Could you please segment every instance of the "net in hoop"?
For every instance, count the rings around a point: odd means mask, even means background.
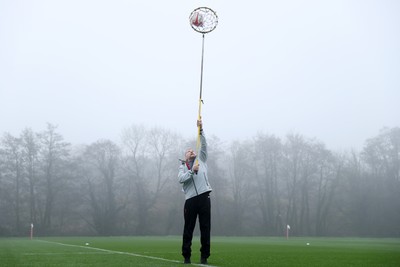
[[[218,17],[215,12],[211,9],[207,7],[199,7],[192,12],[189,17],[190,24],[192,28],[196,31],[204,34],[210,32],[215,29],[218,23]]]

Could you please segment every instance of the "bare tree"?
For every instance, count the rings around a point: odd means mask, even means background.
[[[134,221],[136,225],[133,234],[140,233],[143,229],[139,228],[144,226],[143,219],[139,219],[141,214],[147,213],[147,206],[143,206],[148,202],[145,198],[148,195],[143,191],[147,189],[145,185],[146,182],[145,177],[146,163],[150,160],[147,156],[146,129],[142,126],[134,125],[129,128],[124,130],[122,135],[123,151],[124,153],[123,168],[127,176],[127,186],[126,190],[127,200],[130,204],[127,209],[128,214],[132,216],[127,216],[128,220],[127,224],[129,229],[131,224],[130,220]],[[137,216],[132,217],[133,213]]]
[[[281,234],[283,223],[281,218],[280,197],[278,183],[280,164],[282,157],[282,145],[280,139],[273,136],[259,134],[256,138],[254,144],[254,159],[253,159],[255,174],[257,181],[257,185],[256,189],[258,196],[257,201],[260,211],[261,211],[263,228],[266,234],[275,234],[273,235]]]
[[[10,134],[5,134],[2,141],[3,150],[3,154],[5,161],[6,168],[5,169],[5,173],[3,175],[10,185],[6,186],[10,189],[9,193],[11,198],[8,200],[10,205],[13,207],[15,231],[19,234],[21,231],[21,213],[23,212],[21,198],[22,200],[23,186],[23,157],[22,152],[21,139],[13,136]]]
[[[176,156],[177,135],[167,130],[159,128],[154,128],[149,131],[148,138],[149,150],[150,156],[153,162],[154,178],[153,185],[154,187],[153,192],[153,196],[149,204],[151,206],[153,206],[157,200],[161,192],[164,188],[167,182],[171,182],[176,175],[176,170],[171,168],[172,162],[176,162],[176,158],[170,156],[174,155]]]
[[[157,220],[149,220],[151,214],[151,210],[163,204],[159,202],[167,185],[175,182],[176,172],[176,166],[178,155],[177,149],[179,144],[177,135],[167,130],[159,128],[155,128],[148,130],[141,126],[134,126],[123,131],[124,164],[124,168],[129,178],[130,189],[129,194],[131,200],[134,206],[135,216],[133,219],[136,223],[134,233],[139,234],[147,234],[152,231],[151,227],[158,223]],[[157,217],[165,213],[165,218],[169,214],[160,206]]]
[[[63,141],[63,137],[58,133],[56,132],[57,126],[51,124],[47,124],[47,129],[39,135],[40,145],[39,157],[41,162],[41,192],[37,195],[42,197],[39,203],[40,220],[41,230],[45,233],[49,233],[52,229],[52,221],[57,195],[63,187],[63,166],[69,155],[69,143]]]
[[[337,203],[339,212],[335,215],[336,219],[342,219],[338,223],[342,228],[341,234],[364,236],[368,233],[368,227],[366,223],[368,220],[368,210],[370,206],[369,199],[367,198],[368,186],[368,179],[367,174],[365,171],[365,164],[358,153],[353,150],[346,158],[346,163],[343,171],[344,181],[340,191],[338,193],[340,194]]]
[[[328,235],[332,221],[335,223],[333,211],[334,202],[337,198],[339,186],[343,176],[342,171],[344,159],[339,156],[335,156],[329,151],[325,149],[323,145],[316,145],[316,157],[314,163],[318,169],[315,182],[317,187],[314,209],[316,214],[315,221],[315,234],[318,236]]]
[[[319,168],[318,167],[318,163],[321,159],[323,149],[323,145],[319,144],[314,140],[307,140],[304,144],[304,152],[303,157],[300,162],[301,162],[300,191],[301,195],[301,199],[299,229],[301,229],[301,233],[304,235],[314,235],[314,221],[311,220],[312,214],[315,209],[315,207],[311,205],[315,202],[311,200],[313,200],[316,189],[316,183],[318,175]]]
[[[371,204],[368,209],[368,220],[366,220],[370,230],[369,234],[378,235],[387,235],[398,234],[398,224],[400,221],[400,166],[400,128],[394,128],[392,129],[384,128],[377,137],[368,139],[361,155],[367,166],[371,171],[366,185],[368,190],[365,197],[369,200]]]
[[[231,188],[232,204],[232,208],[231,223],[233,223],[232,228],[232,234],[241,235],[249,224],[245,224],[246,212],[254,209],[250,206],[251,202],[250,199],[253,194],[252,193],[255,184],[252,178],[254,174],[254,171],[251,164],[252,156],[248,143],[232,142],[229,152],[228,160],[226,164],[228,170],[227,172],[229,176],[229,187]],[[251,214],[246,214],[251,216]]]
[[[35,194],[36,189],[37,171],[39,167],[38,155],[39,151],[39,146],[37,134],[36,134],[30,129],[25,129],[22,133],[21,137],[23,153],[25,163],[26,167],[26,173],[29,185],[29,212],[30,222],[36,225],[37,220],[36,207],[36,198]]]
[[[318,156],[318,149],[319,145],[313,140],[306,140],[303,136],[291,134],[287,136],[287,140],[285,145],[284,164],[284,169],[283,171],[287,185],[287,195],[288,199],[287,203],[286,216],[287,223],[292,226],[293,232],[297,234],[309,235],[313,233],[311,222],[311,212],[312,210],[310,206],[312,194],[315,189],[315,176],[318,170],[316,163]]]
[[[284,158],[282,174],[286,183],[286,195],[287,199],[286,204],[286,213],[285,224],[293,225],[292,226],[293,231],[295,234],[298,230],[297,225],[299,224],[298,211],[298,203],[300,203],[300,198],[299,190],[300,183],[301,161],[304,151],[304,141],[302,136],[298,135],[288,135],[286,143],[284,147]],[[297,226],[294,229],[293,226]]]
[[[84,154],[87,166],[86,171],[90,174],[87,176],[88,190],[88,194],[90,198],[90,202],[92,221],[92,225],[97,232],[101,235],[110,235],[114,233],[116,226],[118,213],[122,206],[118,205],[116,197],[117,193],[117,170],[119,165],[120,155],[120,150],[116,144],[108,140],[100,140],[88,146]]]

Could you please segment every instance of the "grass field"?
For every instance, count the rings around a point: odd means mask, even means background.
[[[400,266],[400,239],[333,238],[292,238],[288,240],[284,238],[252,237],[213,237],[209,265],[214,266],[289,266],[324,266],[357,267]],[[32,240],[21,238],[0,238],[0,266],[41,266],[57,266],[61,267],[70,266],[136,266],[140,267],[175,266],[184,266],[180,253],[181,237],[53,237],[51,238],[36,238]],[[194,237],[193,244],[192,266],[199,266],[199,237]]]

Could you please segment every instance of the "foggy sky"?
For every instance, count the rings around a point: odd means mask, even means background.
[[[247,1],[141,0],[122,1],[68,0],[0,0],[0,134],[7,132],[17,135],[27,126],[38,132],[44,130],[47,122],[58,125],[58,131],[71,143],[89,143],[102,139],[118,140],[122,130],[134,124],[142,124],[149,127],[159,126],[195,139],[199,91],[201,50],[201,35],[190,27],[188,18],[192,10],[200,6],[212,7],[219,15],[219,24],[215,30],[205,36],[205,49],[203,87],[203,119],[208,136],[213,134],[225,141],[248,139],[261,132],[281,137],[291,132],[318,139],[332,149],[360,148],[366,139],[376,136],[382,127],[400,127],[400,1],[393,0],[271,1],[251,0]]]

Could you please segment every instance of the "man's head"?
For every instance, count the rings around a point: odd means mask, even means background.
[[[196,155],[197,154],[193,151],[194,150],[190,148],[188,149],[187,149],[185,153],[185,157],[186,161],[191,161],[195,159]]]

